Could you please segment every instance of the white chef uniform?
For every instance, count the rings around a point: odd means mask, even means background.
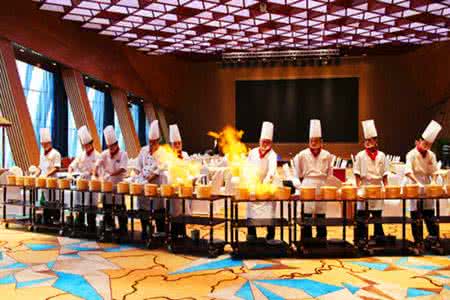
[[[316,195],[320,196],[320,187],[324,185],[328,177],[332,175],[332,163],[333,157],[327,150],[322,149],[316,158],[309,148],[301,151],[294,158],[294,166],[295,176],[299,178],[304,178],[301,185],[307,187],[316,187]],[[316,213],[317,214],[326,214],[327,202],[305,202],[304,207],[304,212],[308,214]],[[322,137],[320,120],[310,120],[310,138],[320,138]]]
[[[431,183],[431,176],[435,174],[438,170],[438,164],[436,159],[436,155],[432,151],[428,150],[425,157],[414,147],[406,156],[406,160],[405,175],[413,173],[421,185],[425,185]],[[442,128],[437,122],[433,121],[432,120],[422,135],[422,138],[430,143],[433,143]],[[434,209],[435,203],[434,199],[428,199],[424,200],[423,207],[425,209]],[[410,211],[417,211],[417,200],[410,200]],[[407,183],[413,183],[412,180],[405,176]]]
[[[388,175],[389,169],[389,162],[386,158],[386,156],[383,152],[378,150],[375,160],[372,160],[367,153],[366,150],[362,150],[356,155],[353,170],[354,174],[361,177],[361,186],[370,185],[376,185],[383,186],[383,177]],[[376,138],[377,134],[375,124],[373,120],[367,120],[362,122],[365,139]],[[380,200],[372,200],[368,202],[369,210],[382,210],[384,206],[384,201]],[[357,210],[365,210],[365,206],[364,202],[357,202]]]
[[[262,158],[260,158],[259,147],[253,149],[249,152],[247,160],[251,163],[255,165],[258,173],[258,180],[263,183],[270,183],[272,178],[276,175],[277,171],[277,156],[276,152],[272,149]],[[253,203],[247,203],[247,218],[275,218],[276,204],[275,202],[257,202]],[[261,135],[260,139],[268,139],[272,140],[273,136],[273,124],[269,122],[264,122],[262,128]]]
[[[113,176],[109,175],[123,169],[127,170],[128,162],[128,156],[126,152],[120,149],[112,158],[108,149],[101,153],[99,158],[96,163],[96,167],[101,168],[102,172],[102,179],[106,181],[110,181],[116,184],[124,180],[126,174],[124,172],[119,175]],[[113,126],[107,126],[104,130],[104,134],[107,145],[114,144],[117,140]],[[111,195],[106,195],[105,203],[108,204],[112,203]]]
[[[61,155],[56,149],[52,148],[46,155],[44,150],[41,151],[40,158],[39,168],[41,169],[41,176],[45,176],[51,169],[56,167],[59,168],[61,167]],[[40,142],[43,143],[47,143],[52,141],[51,138],[50,130],[47,128],[41,128],[40,131]],[[55,174],[51,176],[55,178]]]
[[[81,154],[72,161],[69,167],[71,168],[73,172],[80,174],[80,179],[91,180],[92,171],[94,170],[96,162],[100,158],[100,154],[94,149],[89,155],[83,150]],[[81,144],[85,145],[92,142],[92,137],[87,127],[83,126],[78,129],[78,134]],[[92,193],[92,203],[94,206],[97,205],[98,199],[98,193]],[[81,204],[81,193],[77,193],[76,204]],[[89,199],[89,193],[85,191],[85,203],[87,206]]]
[[[138,170],[139,174],[136,179],[137,182],[145,183],[149,183],[146,178],[152,174],[159,175],[150,183],[159,184],[157,185],[163,184],[167,182],[161,159],[161,148],[152,154],[150,152],[150,145],[143,146],[137,158],[136,169]],[[149,132],[149,140],[155,140],[160,139],[160,132],[158,119],[151,122]],[[139,209],[150,210],[150,201],[142,197],[138,198],[138,205]],[[164,201],[161,199],[154,199],[153,209],[159,209],[164,208]]]
[[[171,144],[175,143],[176,142],[182,142],[181,135],[177,124],[172,124],[170,125],[169,126],[169,140]],[[171,202],[171,214],[172,216],[176,216],[182,214],[182,201],[176,200],[175,200]],[[185,201],[185,215],[190,215],[191,213],[192,202],[190,199],[189,201]],[[181,152],[181,158],[179,159],[185,160],[189,159],[189,155],[184,151]],[[177,178],[170,178],[170,175],[168,178],[168,182],[171,183],[175,183],[176,179]]]

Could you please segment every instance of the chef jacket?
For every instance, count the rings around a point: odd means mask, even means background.
[[[61,155],[56,149],[52,148],[45,156],[44,151],[41,152],[40,159],[39,167],[41,170],[41,176],[45,175],[53,168],[60,168],[61,166]]]
[[[353,170],[354,174],[361,176],[361,182],[362,186],[367,185],[378,185],[383,186],[383,177],[388,175],[389,169],[389,162],[386,158],[386,155],[381,151],[379,151],[374,161],[367,154],[366,150],[362,150],[356,155]],[[371,200],[368,202],[370,210],[382,210],[384,206],[384,202],[381,200]],[[363,202],[357,202],[357,210],[364,210],[365,206]]]
[[[277,171],[277,156],[276,152],[272,149],[261,159],[259,152],[259,147],[258,147],[251,150],[250,151],[247,158],[248,162],[255,165],[257,170],[258,176],[259,181],[263,183],[270,183],[272,178],[276,175]],[[275,218],[276,203],[266,202],[255,202],[253,203],[247,203],[247,218]]]
[[[332,175],[332,164],[333,156],[328,151],[321,149],[320,153],[315,157],[309,148],[303,150],[294,157],[294,171],[296,176],[303,179],[301,185],[307,187],[316,187],[316,196],[320,195],[320,187],[325,185],[327,178]],[[326,214],[327,202],[323,201],[308,201],[304,203],[304,213],[311,214],[314,212],[318,214]]]
[[[109,150],[106,150],[101,153],[99,158],[96,163],[96,166],[101,168],[103,171],[103,180],[111,181],[115,184],[120,182],[124,180],[126,173],[125,171],[119,175],[115,176],[111,176],[110,174],[114,173],[121,169],[127,170],[128,162],[128,156],[125,151],[119,150],[112,158]]]
[[[431,178],[438,170],[438,166],[435,154],[431,151],[429,149],[424,157],[415,147],[406,155],[406,159],[405,174],[412,174],[416,177],[420,184],[425,185],[431,183]],[[434,209],[435,201],[432,199],[423,200],[423,205],[424,209]],[[417,211],[417,200],[410,200],[410,211]],[[413,183],[411,179],[406,178],[406,183]]]

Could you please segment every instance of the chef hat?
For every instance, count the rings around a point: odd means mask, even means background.
[[[91,135],[87,127],[87,126],[84,125],[78,129],[78,136],[82,145],[85,145],[91,143],[93,140]]]
[[[440,131],[441,131],[442,127],[440,124],[433,120],[432,120],[427,127],[423,133],[422,136],[423,139],[430,143],[433,143],[435,140]]]
[[[273,135],[274,127],[273,123],[265,121],[266,122],[263,122],[261,131],[260,140],[266,139],[270,140],[273,140]]]
[[[49,128],[40,128],[40,143],[48,143],[52,141],[51,136],[51,134]]]
[[[158,120],[153,120],[150,125],[149,134],[149,140],[156,140],[160,138],[160,133],[159,124]]]
[[[111,125],[110,125],[106,127],[103,132],[104,134],[105,139],[107,146],[109,146],[117,142],[117,138],[116,136],[114,127]]]
[[[177,142],[181,142],[181,137],[179,129],[177,125],[178,124],[171,124],[169,127],[169,139],[171,143]]]
[[[364,134],[364,139],[376,138],[377,136],[377,131],[376,129],[374,120],[364,120],[366,121],[362,121],[362,125]]]
[[[310,121],[310,125],[309,138],[321,138],[322,136],[321,124],[320,120],[316,119],[311,119]]]

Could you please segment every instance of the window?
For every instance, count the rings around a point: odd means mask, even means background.
[[[6,132],[6,127],[5,130],[5,155],[6,153],[5,160],[5,168],[9,168],[15,165],[14,159],[13,159],[9,141],[8,135]],[[1,144],[2,140],[2,128],[0,128],[0,165],[1,165],[3,157],[3,145]]]
[[[17,67],[24,92],[28,108],[39,147],[41,150],[40,139],[40,128],[49,128],[52,132],[53,97],[54,93],[53,91],[54,85],[54,74],[45,70],[18,60],[16,60]]]
[[[149,128],[149,124],[147,121],[144,109],[142,104],[131,103],[131,109],[130,107],[131,114],[135,128],[136,131],[138,135],[141,146],[142,146],[146,145],[148,136]]]
[[[78,132],[70,105],[68,105],[68,156],[71,157],[75,157],[82,153],[82,149],[78,136]]]
[[[124,140],[120,127],[118,118],[117,113],[118,112],[114,111],[114,126],[116,135],[119,145],[119,146],[122,150],[126,150],[126,148]]]
[[[97,130],[98,135],[101,141],[102,148],[105,148],[103,144],[104,139],[103,136],[103,129],[108,125],[113,125],[115,128],[115,132],[121,149],[124,150],[126,149],[122,133],[121,132],[119,123],[116,112],[110,103],[107,103],[106,98],[107,94],[104,92],[88,86],[87,85],[86,89],[89,101],[92,111]],[[105,115],[109,116],[110,112],[112,118],[112,109],[114,112],[114,119],[110,119],[112,121],[105,124]]]
[[[104,116],[105,102],[105,96],[104,92],[101,91],[90,87],[86,87],[86,90],[90,105],[93,114],[94,120],[97,130],[98,135],[100,139],[100,141],[103,141]]]

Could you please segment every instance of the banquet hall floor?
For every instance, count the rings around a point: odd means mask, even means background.
[[[326,299],[450,299],[450,256],[438,256],[430,255],[411,257],[368,257],[349,259],[249,259],[235,260],[230,257],[228,247],[224,254],[215,259],[173,254],[164,249],[149,250],[131,245],[108,244],[30,232],[17,228],[5,229],[0,229],[0,294],[2,299],[188,299],[307,299],[311,298]],[[385,232],[400,236],[400,226],[385,225]],[[340,237],[341,228],[329,228],[329,237]],[[445,225],[440,228],[443,236],[450,237],[450,226]],[[198,227],[203,237],[207,236],[206,228]],[[240,230],[241,239],[245,239],[245,230]],[[223,232],[223,227],[218,226],[217,233]],[[352,239],[350,227],[348,241]]]

